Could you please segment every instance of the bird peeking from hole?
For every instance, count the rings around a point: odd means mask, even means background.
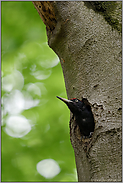
[[[76,98],[70,99],[70,100],[62,98],[57,96],[57,98],[64,102],[68,107],[73,114],[73,118],[75,118],[76,123],[79,127],[81,135],[81,137],[86,138],[90,138],[92,135],[94,131],[95,125],[93,114],[91,110],[91,106],[89,104],[88,100],[85,98],[84,98],[81,100],[80,100]]]

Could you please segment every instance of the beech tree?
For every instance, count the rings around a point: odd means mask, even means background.
[[[79,98],[77,99],[85,98],[89,101],[95,120],[95,127],[94,132],[91,138],[81,139],[79,128],[75,128],[75,121],[70,114],[70,138],[75,154],[76,165],[78,176],[78,181],[122,181],[122,146],[121,141],[122,137],[121,133],[122,125],[121,114],[122,110],[121,89],[121,66],[122,62],[121,55],[122,55],[121,26],[122,19],[121,21],[122,1],[107,1],[103,2],[99,1],[92,1],[88,2],[82,1],[55,1],[33,1],[33,3],[43,21],[46,26],[49,46],[52,48],[59,57],[63,71],[68,98]]]

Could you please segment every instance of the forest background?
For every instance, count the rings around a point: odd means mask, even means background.
[[[3,2],[1,4],[1,44],[2,48],[1,55],[1,62],[2,92],[2,122],[1,135],[2,159],[1,166],[2,172],[1,176],[3,181],[47,181],[77,181],[76,169],[73,150],[70,142],[69,131],[69,110],[63,103],[56,98],[57,95],[62,97],[67,98],[61,66],[57,56],[49,47],[47,41],[46,28],[32,2]],[[46,164],[42,163],[44,159]]]

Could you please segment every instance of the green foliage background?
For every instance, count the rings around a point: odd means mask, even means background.
[[[37,106],[30,108],[26,110],[22,110],[20,114],[24,116],[31,121],[32,127],[30,132],[22,138],[17,138],[9,136],[5,131],[6,125],[6,120],[9,114],[6,113],[2,115],[1,141],[2,149],[2,160],[1,164],[2,168],[2,181],[41,181],[77,181],[73,148],[72,148],[69,137],[69,110],[63,103],[56,98],[57,95],[66,98],[66,94],[64,80],[60,63],[55,66],[50,67],[50,61],[54,60],[58,60],[58,58],[54,52],[48,46],[45,26],[33,5],[32,2],[10,2],[1,2],[1,19],[2,27],[1,31],[2,45],[1,63],[2,67],[2,79],[16,70],[21,73],[24,79],[24,84],[22,88],[17,87],[18,79],[20,79],[15,77],[13,82],[16,83],[10,92],[8,92],[2,87],[2,101],[7,96],[9,96],[13,90],[18,90],[23,93],[26,92],[28,84],[35,84],[40,90],[41,95],[30,93],[33,99],[38,99],[40,101]],[[36,167],[37,163],[44,159],[54,159],[59,165],[61,170],[60,173],[51,179],[47,179],[38,173]],[[37,75],[42,73],[47,76],[43,79],[37,78],[31,73],[35,70]],[[2,80],[2,86],[5,85],[4,80]],[[1,108],[4,110],[4,103]]]

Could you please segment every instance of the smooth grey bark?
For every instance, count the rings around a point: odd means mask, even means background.
[[[81,141],[78,127],[75,131],[75,123],[74,119],[70,119],[70,137],[73,148],[74,148],[76,164],[78,176],[78,181],[122,181],[122,146],[121,141],[122,137],[121,132],[122,124],[121,117],[122,107],[121,92],[122,94],[121,85],[121,67],[122,61],[121,57],[122,53],[121,28],[121,10],[122,2],[116,2],[116,4],[110,4],[110,8],[104,6],[107,4],[99,5],[96,9],[96,5],[88,2],[80,1],[71,1],[63,2],[59,1],[49,2],[35,2],[33,3],[39,13],[47,28],[48,41],[49,45],[56,53],[60,57],[61,65],[63,70],[68,98],[77,98],[81,99],[82,97],[87,98],[91,105],[95,120],[95,129],[92,138],[83,140]],[[110,15],[106,15],[109,9]]]

